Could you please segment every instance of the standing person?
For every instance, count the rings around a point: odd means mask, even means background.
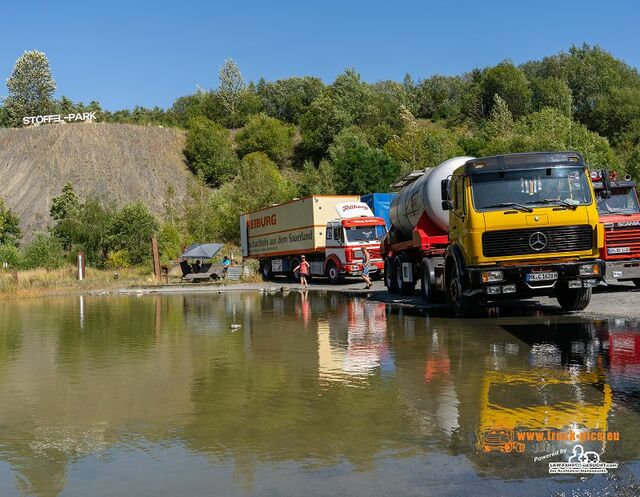
[[[300,264],[292,270],[294,273],[299,270],[300,272],[300,282],[303,288],[308,288],[307,277],[309,273],[310,266],[306,259],[305,255],[302,255]]]
[[[370,268],[370,263],[371,257],[369,252],[367,248],[363,248],[363,264],[362,279],[365,281],[366,285],[364,289],[369,289],[372,285],[371,280],[369,276]]]

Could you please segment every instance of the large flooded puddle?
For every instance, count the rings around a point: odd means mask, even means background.
[[[638,495],[640,444],[640,323],[626,320],[586,321],[577,317],[521,313],[499,318],[464,321],[391,307],[385,304],[318,292],[267,295],[255,292],[206,295],[123,297],[76,297],[0,304],[0,494],[4,496],[116,496],[368,495],[394,496]]]

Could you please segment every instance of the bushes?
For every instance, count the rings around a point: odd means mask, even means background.
[[[106,260],[105,267],[113,270],[118,269],[125,269],[129,267],[130,256],[126,250],[117,250],[109,253]]]
[[[6,262],[10,268],[16,268],[21,266],[22,262],[22,255],[19,249],[15,245],[11,244],[0,244],[0,266]]]
[[[34,239],[24,248],[24,257],[22,266],[27,269],[44,268],[49,270],[53,269],[57,269],[63,266],[66,261],[64,249],[62,245],[53,235],[39,232],[35,234]]]
[[[146,205],[140,201],[127,204],[115,214],[110,227],[108,237],[110,250],[125,251],[129,254],[129,261],[133,264],[139,264],[150,258],[151,254],[150,242],[152,237],[158,232],[158,224],[155,218]]]

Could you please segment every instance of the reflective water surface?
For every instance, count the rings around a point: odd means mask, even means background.
[[[80,297],[0,303],[0,496],[38,496],[397,495],[638,495],[640,467],[640,323],[627,320],[588,321],[576,317],[517,312],[505,317],[463,321],[330,293],[314,292],[271,295],[251,292],[243,293],[156,296]],[[585,438],[581,445],[599,455],[601,461],[620,463],[606,475],[549,475],[549,461],[568,461],[576,441],[551,439],[554,433],[609,434],[613,439]]]

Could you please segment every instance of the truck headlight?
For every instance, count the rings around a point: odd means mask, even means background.
[[[497,270],[491,271],[481,271],[481,278],[483,283],[487,283],[498,282],[502,281],[504,279],[504,275],[503,271]]]
[[[583,264],[579,266],[579,275],[582,276],[589,276],[600,275],[600,265],[596,263],[591,263],[593,264]]]

